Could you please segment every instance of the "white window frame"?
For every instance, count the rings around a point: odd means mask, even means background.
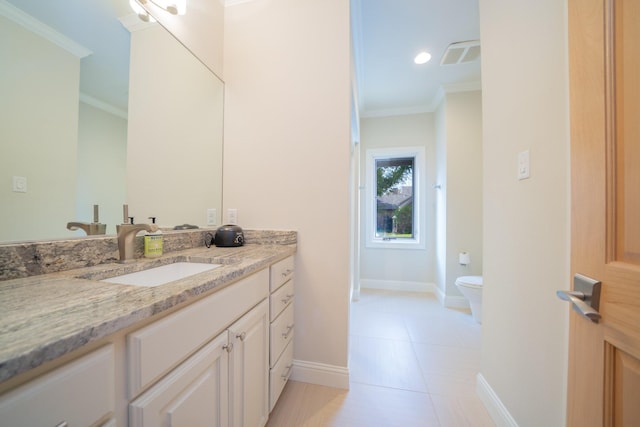
[[[425,212],[425,202],[422,193],[425,183],[426,170],[425,151],[425,147],[400,147],[396,148],[372,149],[366,150],[365,205],[365,247],[370,248],[401,249],[426,249],[426,244],[424,236],[423,216]],[[375,232],[377,215],[376,190],[376,160],[392,158],[407,158],[414,157],[414,165],[413,202],[414,206],[413,219],[413,238],[406,238],[385,240],[381,237],[377,237]]]

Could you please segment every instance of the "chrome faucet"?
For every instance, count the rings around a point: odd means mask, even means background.
[[[155,224],[122,224],[117,226],[117,236],[120,259],[121,263],[131,262],[134,258],[135,248],[134,241],[135,243],[135,237],[139,231],[144,231],[153,232],[158,230],[158,226]]]

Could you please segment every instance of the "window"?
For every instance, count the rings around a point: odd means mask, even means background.
[[[421,238],[420,222],[420,215],[422,211],[420,192],[420,180],[424,163],[424,149],[420,147],[367,150],[366,223],[366,246],[371,247],[400,248],[424,248],[424,239]]]

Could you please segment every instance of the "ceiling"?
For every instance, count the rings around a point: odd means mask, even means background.
[[[449,44],[463,41],[480,40],[478,0],[351,0],[353,37],[358,99],[360,116],[365,117],[434,111],[440,94],[443,89],[454,91],[480,88],[480,60],[453,65],[440,65],[440,61]],[[416,65],[412,59],[423,49],[432,54],[432,59],[424,65]]]
[[[480,61],[454,65],[440,65],[440,61],[448,45],[452,43],[479,39],[479,21],[478,0],[351,0],[353,37],[359,112],[362,117],[434,111],[442,89],[454,91],[480,87]],[[128,60],[129,32],[114,18],[131,13],[127,0],[63,0],[43,2],[39,0],[8,0],[12,3],[88,48],[95,53],[82,59],[81,91],[104,101],[125,111],[128,94]],[[432,56],[432,60],[422,66],[414,64],[413,59],[420,50],[427,50]],[[94,37],[99,26],[112,34],[106,38]]]

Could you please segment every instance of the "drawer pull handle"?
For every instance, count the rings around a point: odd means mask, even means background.
[[[288,339],[290,334],[292,331],[294,327],[294,324],[292,324],[287,326],[286,332],[284,332],[283,331],[282,336],[284,339]]]
[[[241,340],[242,341],[244,341],[246,337],[246,332],[243,332],[238,334],[237,333],[236,338],[237,338]]]
[[[61,422],[54,427],[68,427],[68,423],[67,421],[63,421]]]
[[[282,272],[282,276],[283,278],[286,277],[292,273],[293,273],[293,269],[288,269]]]
[[[286,366],[286,370],[281,376],[285,382],[288,380],[291,373],[292,368],[293,364],[288,364],[290,365]]]
[[[288,304],[294,296],[294,294],[287,294],[284,299],[283,297],[281,300],[283,304]]]

